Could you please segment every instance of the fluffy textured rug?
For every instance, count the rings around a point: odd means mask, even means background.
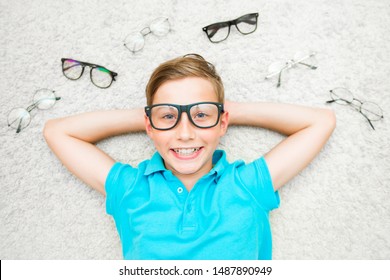
[[[312,0],[177,1],[173,0],[111,1],[91,0],[75,1],[31,0],[0,1],[0,88],[1,136],[0,259],[122,259],[121,246],[113,221],[105,212],[105,199],[70,174],[49,150],[42,136],[43,124],[49,119],[92,110],[137,107],[145,105],[144,88],[152,70],[163,61],[188,53],[198,53],[214,64],[224,80],[227,99],[239,101],[271,101],[331,107],[337,115],[337,127],[329,142],[310,166],[281,189],[281,207],[271,213],[271,222],[273,227],[274,259],[390,259],[390,130],[388,118],[390,110],[390,4],[388,0]],[[282,139],[281,135],[262,129],[246,127],[232,127],[220,145],[227,153],[230,161],[241,158],[248,162],[265,153]],[[110,138],[97,144],[116,159],[135,165],[154,154],[154,146],[144,133]],[[116,80],[109,89],[100,89],[94,86],[87,75],[74,82],[63,77],[60,60],[63,56],[103,65],[119,74]],[[26,107],[31,104],[34,91],[40,88],[52,88],[61,99],[49,110],[33,110],[30,125],[18,134],[7,125],[7,115],[13,107]],[[217,44],[211,43],[202,30],[203,26],[219,21],[233,19],[251,12],[259,12],[258,28],[253,34],[243,36],[233,27],[227,40]],[[329,89],[344,86],[352,91],[356,99],[375,102],[383,109],[384,119],[374,122],[374,131],[365,118],[352,107],[325,103],[330,98]],[[147,36],[143,50],[133,55],[122,45],[127,33],[140,30],[158,16],[167,16],[172,26],[172,31],[163,37]],[[283,74],[281,87],[277,88],[275,80],[264,80],[269,65],[276,61],[288,61],[298,52],[316,52],[317,70],[311,70],[303,66],[294,67]]]

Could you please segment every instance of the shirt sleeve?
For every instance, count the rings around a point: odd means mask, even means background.
[[[106,179],[105,185],[106,197],[106,210],[109,215],[114,215],[116,210],[122,199],[126,194],[132,190],[137,174],[137,169],[132,167],[128,164],[116,162],[112,167]]]
[[[240,177],[241,179],[258,202],[265,210],[269,211],[279,207],[280,203],[280,199],[279,195],[277,191],[275,192],[273,187],[272,180],[267,164],[263,156],[262,157],[248,164],[244,165],[240,172]]]

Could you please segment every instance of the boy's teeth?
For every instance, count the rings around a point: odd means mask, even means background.
[[[174,149],[174,151],[180,155],[184,155],[184,156],[193,154],[194,153],[198,151],[199,151],[200,148],[191,148],[189,149]]]

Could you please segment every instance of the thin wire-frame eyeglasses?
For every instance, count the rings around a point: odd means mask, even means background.
[[[57,97],[54,90],[44,88],[36,91],[33,98],[33,103],[26,108],[15,108],[10,111],[7,118],[8,126],[16,129],[16,133],[18,133],[29,125],[31,120],[31,111],[36,108],[42,110],[48,109],[52,107],[56,102],[61,99],[61,97]]]
[[[332,103],[334,102],[341,105],[348,105],[354,108],[366,118],[370,125],[373,130],[375,130],[374,125],[373,127],[372,121],[377,121],[384,118],[382,110],[380,106],[373,102],[363,102],[355,98],[354,97],[351,91],[350,92],[347,88],[340,87],[330,90],[331,100],[326,101],[326,103]]]
[[[130,52],[134,53],[140,51],[144,47],[145,41],[144,37],[151,33],[159,37],[167,35],[171,29],[171,26],[168,17],[159,17],[154,20],[146,27],[140,30],[141,31],[128,34],[124,40],[124,45]]]
[[[281,80],[282,74],[284,71],[294,67],[298,65],[302,65],[307,67],[313,70],[317,69],[317,66],[315,65],[316,61],[314,61],[314,56],[316,55],[315,53],[311,53],[307,55],[301,53],[297,53],[294,57],[294,58],[289,60],[286,62],[279,62],[271,64],[268,69],[268,74],[265,78],[265,79],[269,79],[277,75],[278,75],[278,81],[276,87],[280,87],[281,85]]]
[[[213,43],[218,43],[227,39],[230,33],[230,28],[233,24],[239,32],[244,35],[247,35],[254,32],[257,28],[257,20],[260,13],[250,13],[252,14],[247,14],[240,17],[234,20],[225,21],[211,24],[202,28],[202,30],[206,33],[209,40]]]
[[[90,78],[93,84],[98,87],[104,89],[110,87],[115,78],[118,74],[117,73],[107,69],[106,67],[91,63],[85,62],[80,61],[68,58],[61,58],[62,66],[62,71],[65,77],[71,80],[78,80],[83,74],[86,66],[90,67]]]
[[[165,104],[157,104],[150,106],[146,106],[145,109],[146,116],[148,117],[153,128],[159,130],[169,130],[175,127],[179,122],[184,111],[192,124],[196,127],[204,129],[205,128],[210,128],[216,126],[218,123],[221,115],[224,111],[223,103],[211,102],[199,102],[187,105]]]

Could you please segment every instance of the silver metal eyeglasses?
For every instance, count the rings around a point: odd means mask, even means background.
[[[149,25],[138,32],[131,33],[127,35],[124,41],[124,45],[127,49],[133,53],[140,51],[144,47],[145,41],[144,37],[151,33],[157,36],[161,37],[167,35],[171,29],[170,23],[167,17],[159,17],[151,22]]]
[[[286,62],[280,62],[272,63],[268,68],[268,73],[265,79],[270,79],[277,76],[278,78],[277,87],[280,87],[282,74],[285,71],[296,66],[301,65],[313,70],[317,69],[317,64],[318,64],[315,58],[315,53],[306,54],[300,52],[295,54],[293,59],[291,59]]]
[[[326,101],[326,103],[332,103],[334,102],[341,105],[348,105],[354,108],[366,118],[373,130],[375,130],[374,125],[373,127],[372,121],[377,121],[384,118],[382,110],[380,106],[375,103],[371,102],[363,102],[355,98],[352,93],[347,89],[342,87],[338,87],[331,90],[330,91],[331,100]]]
[[[8,126],[16,129],[16,133],[18,133],[30,124],[32,118],[30,112],[36,108],[42,110],[48,109],[52,107],[56,102],[62,98],[56,96],[54,90],[44,88],[37,90],[34,94],[33,100],[31,105],[26,108],[15,108],[10,111],[7,118]]]

